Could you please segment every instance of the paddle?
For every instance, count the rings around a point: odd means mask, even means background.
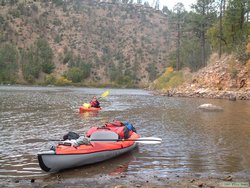
[[[137,143],[150,144],[157,144],[161,143],[162,139],[161,138],[151,137],[141,137],[143,138],[131,139],[96,139],[92,140],[92,138],[90,141],[100,142],[101,140],[101,142],[114,141],[133,141]]]
[[[142,138],[132,139],[100,139],[102,138],[98,139],[89,139],[90,142],[104,142],[117,141],[115,142],[120,141],[134,141],[138,143],[149,144],[157,144],[161,143],[162,139],[161,138],[153,137],[140,137]],[[41,142],[58,141],[63,141],[65,140],[55,139],[27,139],[22,142],[26,143],[30,143]]]
[[[138,143],[151,144],[156,144],[161,143],[162,139],[158,138],[150,137],[139,138],[133,139],[119,139],[119,137],[117,133],[110,131],[97,131],[99,132],[95,132],[90,136],[89,141],[94,142],[109,142],[126,141],[134,141]]]
[[[97,98],[99,99],[107,97],[109,94],[110,93],[108,89],[107,91],[106,91],[103,93],[102,93],[101,97]],[[90,103],[84,103],[83,106],[87,108],[91,107]]]
[[[110,91],[109,93],[109,90],[106,91],[101,95],[102,96],[97,99],[103,98],[109,95]]]

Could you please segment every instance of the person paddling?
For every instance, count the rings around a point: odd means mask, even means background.
[[[91,107],[98,108],[100,108],[100,104],[95,95],[90,102]]]

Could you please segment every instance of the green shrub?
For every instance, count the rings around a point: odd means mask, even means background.
[[[171,77],[167,85],[167,88],[174,88],[178,86],[184,82],[184,80],[182,72],[177,72],[172,76],[174,77]]]
[[[89,63],[82,63],[79,68],[82,70],[83,74],[83,79],[85,79],[89,77],[91,72],[92,65]]]
[[[51,75],[47,75],[45,79],[45,84],[50,85],[54,85],[56,83],[56,79],[55,76]]]
[[[8,14],[12,15],[14,18],[19,18],[20,17],[20,13],[19,10],[15,9],[10,9],[12,10],[9,10]]]
[[[23,63],[22,67],[23,73],[23,75],[26,81],[30,82],[28,83],[33,83],[39,76],[39,75],[41,68],[39,64],[35,63],[36,62],[32,60],[34,59],[30,59],[30,61]],[[31,58],[33,57],[28,57]]]
[[[133,82],[131,78],[132,77],[130,77],[126,75],[120,75],[117,79],[116,83],[120,86],[129,87],[133,87]]]
[[[0,82],[9,83],[14,83],[16,79],[17,67],[18,69],[17,60],[17,51],[14,46],[10,45],[11,44],[7,44],[1,47],[0,48]]]
[[[69,69],[67,73],[67,79],[71,80],[73,83],[77,83],[82,81],[83,77],[83,73],[81,69],[76,67],[72,67],[74,68]]]
[[[149,80],[152,81],[156,79],[158,72],[156,67],[154,63],[152,63],[148,64],[148,67],[146,69],[147,73],[148,71],[149,76]]]
[[[183,73],[181,72],[170,72],[166,71],[163,75],[156,80],[155,81],[153,84],[153,88],[158,89],[169,89],[174,88],[183,83],[184,81]]]
[[[0,17],[0,26],[1,26],[5,23],[5,20],[3,16],[1,14]],[[1,27],[0,27],[0,28],[1,28]]]
[[[235,47],[236,57],[243,65],[246,64],[247,60],[250,59],[250,54],[248,53],[246,53],[247,40],[246,40],[240,44],[236,46]]]
[[[41,66],[42,68],[42,70],[43,72],[48,74],[52,73],[55,68],[55,65],[53,63],[49,62],[43,62]]]
[[[55,85],[62,86],[64,86],[69,85],[73,82],[69,80],[66,78],[63,77],[59,78],[57,81],[56,79]]]
[[[49,45],[49,43],[44,39],[38,39],[36,43],[36,51],[35,55],[37,55],[37,58],[39,62],[40,65],[41,63],[42,71],[45,73],[49,74],[54,70],[55,66],[53,62],[53,52]]]
[[[52,0],[52,1],[56,6],[60,6],[63,5],[64,1],[65,0]]]
[[[33,4],[32,3],[31,8],[34,12],[38,12],[38,8],[37,5]]]
[[[63,60],[63,64],[65,64],[69,63],[73,61],[73,53],[70,51],[68,51],[68,53],[67,51]]]
[[[55,43],[59,43],[63,40],[62,39],[61,35],[56,35],[56,38],[54,39]]]
[[[63,23],[59,20],[61,19],[55,18],[53,21],[53,25],[58,26],[59,26]]]
[[[50,74],[54,70],[55,66],[52,60],[53,60],[53,53],[47,41],[43,39],[38,39],[35,43],[35,45],[30,46],[28,50],[26,51],[22,51],[21,56],[22,67],[24,79],[31,83],[32,83],[38,78],[41,71],[45,73]]]

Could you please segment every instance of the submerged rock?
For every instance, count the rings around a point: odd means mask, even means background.
[[[223,108],[222,107],[211,104],[207,103],[209,104],[203,104],[198,107],[198,109],[201,109],[207,111],[223,111]]]

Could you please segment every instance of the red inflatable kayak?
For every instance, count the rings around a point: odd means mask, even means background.
[[[124,140],[119,141],[117,133],[112,132],[111,136],[113,138],[112,134],[114,133],[117,141],[109,142],[104,142],[100,141],[92,142],[89,144],[83,144],[76,147],[65,145],[58,144],[55,149],[56,150],[51,150],[38,153],[38,158],[39,164],[42,169],[47,172],[51,172],[58,171],[65,169],[72,168],[95,163],[109,159],[130,151],[135,148],[138,144],[134,141],[140,137],[137,133],[133,132],[129,138],[127,138],[132,140],[130,141],[122,141]],[[110,131],[101,131],[101,136],[98,135],[98,138],[104,136],[108,139],[110,135]]]
[[[100,111],[101,109],[102,108],[98,108],[90,107],[89,108],[87,107],[81,106],[79,109],[80,114],[81,113],[95,111]]]

